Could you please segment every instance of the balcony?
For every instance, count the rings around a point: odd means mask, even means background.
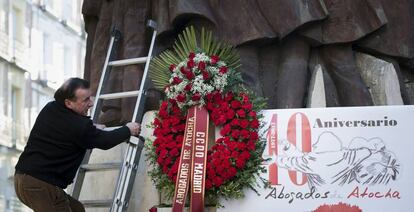
[[[9,52],[9,38],[7,33],[2,30],[0,30],[0,57],[2,57],[6,59],[7,61],[10,57],[8,50]]]
[[[14,40],[13,47],[13,56],[15,61],[14,62],[21,67],[27,70],[29,59],[28,54],[29,50],[27,46],[21,42],[17,40]]]
[[[0,145],[2,145],[10,148],[14,148],[21,151],[23,150],[28,138],[29,132],[28,127],[27,127],[23,124],[20,123],[13,120],[9,117],[2,115],[0,115]]]

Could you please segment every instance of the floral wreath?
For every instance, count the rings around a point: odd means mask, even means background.
[[[234,48],[228,45],[219,43],[213,40],[211,31],[206,33],[202,28],[200,43],[197,43],[195,29],[191,27],[186,29],[178,38],[174,46],[174,51],[168,50],[164,52],[151,63],[150,75],[154,84],[157,88],[165,91],[166,99],[161,104],[152,125],[156,139],[147,143],[148,153],[148,160],[153,167],[149,173],[158,189],[164,191],[168,197],[172,197],[176,180],[184,135],[187,109],[194,105],[204,105],[209,113],[210,119],[216,127],[220,127],[220,136],[208,150],[205,187],[207,200],[216,201],[219,196],[227,198],[239,198],[244,196],[242,189],[246,187],[253,188],[257,186],[256,178],[263,169],[261,165],[263,160],[261,156],[264,148],[264,142],[258,134],[262,116],[257,112],[265,106],[264,100],[256,97],[244,87],[240,73],[236,71],[240,64],[240,59]]]

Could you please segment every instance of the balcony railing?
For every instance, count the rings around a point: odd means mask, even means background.
[[[5,57],[3,58],[8,58],[10,57],[9,52],[9,38],[7,33],[2,30],[0,30],[0,56]]]
[[[28,47],[19,41],[18,40],[14,40],[14,49],[13,47],[15,63],[22,67],[27,68],[28,62],[29,61],[28,54]]]

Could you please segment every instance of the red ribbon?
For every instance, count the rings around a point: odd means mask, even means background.
[[[195,211],[200,212],[204,211],[204,199],[205,187],[206,167],[208,140],[208,125],[209,121],[208,112],[204,107],[193,106],[188,111],[183,143],[175,188],[175,192],[173,202],[173,212],[182,212],[184,207],[185,202],[191,179],[191,192],[190,211]]]

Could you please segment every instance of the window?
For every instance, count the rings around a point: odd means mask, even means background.
[[[53,43],[50,36],[47,34],[43,34],[43,68],[40,73],[40,79],[45,80],[47,79],[47,74],[48,70],[52,70],[53,62]]]
[[[5,64],[2,62],[0,62],[0,117],[2,117],[2,115],[5,115],[5,107],[7,106],[6,103],[5,94],[6,86],[7,73],[5,69]]]
[[[24,21],[22,11],[19,9],[15,7],[13,7],[12,12],[12,16],[13,30],[12,34],[14,39],[18,41],[23,42],[24,25]]]
[[[73,6],[75,5],[72,5],[73,1],[64,1],[64,3],[63,8],[64,6],[63,13],[63,19],[68,21],[69,22],[73,22],[74,18],[73,20]]]
[[[74,75],[73,70],[74,70],[73,66],[74,62],[73,61],[74,57],[73,56],[73,52],[69,47],[65,47],[64,52],[64,73],[65,79],[73,76]]]
[[[53,47],[52,45],[53,51],[53,56],[52,54],[53,60],[53,64],[52,69],[48,69],[47,72],[48,80],[49,80],[58,85],[59,85],[63,82],[64,72],[64,51],[63,44],[62,44],[58,42],[53,42]]]
[[[12,85],[11,94],[11,117],[13,121],[12,130],[12,140],[16,140],[18,136],[17,129],[18,126],[16,125],[18,124],[20,119],[19,118],[19,109],[20,109],[19,98],[20,93],[19,89],[13,86]]]
[[[0,31],[2,31],[8,33],[9,29],[8,30],[9,25],[8,20],[9,20],[8,15],[9,1],[0,0]]]

